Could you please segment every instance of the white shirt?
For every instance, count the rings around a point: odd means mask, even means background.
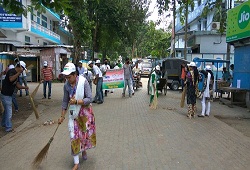
[[[98,75],[100,76],[98,77],[102,77],[102,73],[98,66],[94,65],[93,64],[93,69],[95,76]]]

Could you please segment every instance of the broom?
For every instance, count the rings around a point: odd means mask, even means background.
[[[180,106],[182,109],[184,106],[185,97],[186,95],[187,87],[185,86],[183,90],[181,99]]]
[[[152,109],[156,109],[158,104],[157,93],[155,92],[154,96],[153,101],[150,107]]]
[[[39,153],[35,158],[32,163],[33,168],[37,168],[41,163],[44,159],[45,158],[46,158],[50,145],[52,142],[54,138],[54,136],[56,133],[60,124],[58,122],[58,124],[54,133],[50,139],[49,141]]]
[[[35,114],[37,120],[39,118],[39,114],[35,106],[35,104],[32,96],[30,94],[29,97],[31,102],[32,108]],[[32,94],[34,93],[35,96],[35,92],[36,93],[38,89],[40,84],[36,87],[36,88]],[[20,62],[20,60],[18,55],[16,55],[16,59],[17,57],[19,64]]]
[[[29,94],[29,96],[32,106],[34,112],[37,120],[38,118],[39,120],[39,113],[36,108],[34,101],[34,99],[33,99],[37,92],[41,83],[41,81],[32,93],[30,96]]]
[[[42,82],[40,82],[32,93],[31,96],[33,98],[34,98],[38,90],[41,83]]]
[[[50,145],[52,142],[57,131],[60,124],[59,122],[58,124],[53,135],[52,136],[49,141],[39,153],[35,158],[32,163],[33,167],[33,168],[37,168],[41,163],[44,159],[45,158],[46,158]],[[70,105],[69,103],[67,108],[69,108],[69,104]]]

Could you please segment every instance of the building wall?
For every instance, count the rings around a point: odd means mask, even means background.
[[[225,35],[221,36],[215,35],[204,35],[202,36],[197,36],[196,39],[196,44],[200,44],[200,53],[212,53],[210,52],[217,53],[226,53],[227,51],[227,46],[225,41],[226,41]]]

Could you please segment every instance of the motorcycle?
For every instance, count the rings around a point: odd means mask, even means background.
[[[133,76],[133,88],[136,89],[143,87],[142,86],[142,82],[140,81],[141,79],[140,73],[134,73]]]

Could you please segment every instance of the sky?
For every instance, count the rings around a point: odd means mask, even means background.
[[[162,19],[163,21],[158,27],[157,25],[158,30],[160,28],[166,29],[171,21],[171,19],[170,18],[162,17],[164,16],[159,17],[158,14],[158,9],[156,5],[157,1],[156,3],[156,0],[150,0],[152,1],[149,7],[149,12],[152,12],[151,16],[149,16],[147,20],[149,20],[147,21],[151,20],[155,22],[159,19]]]

